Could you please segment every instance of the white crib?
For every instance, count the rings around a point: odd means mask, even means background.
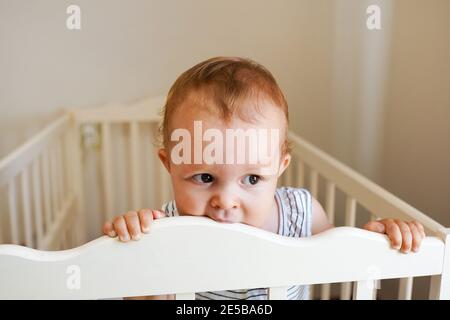
[[[103,236],[88,243],[88,230],[92,220],[102,221],[126,210],[146,207],[159,208],[172,194],[168,174],[156,158],[156,153],[149,137],[155,137],[164,98],[156,97],[128,104],[89,109],[70,110],[0,162],[0,244],[0,275],[0,298],[50,299],[105,298],[145,295],[176,294],[176,298],[191,299],[196,292],[269,287],[269,299],[283,299],[287,297],[287,287],[295,284],[311,285],[312,298],[375,299],[379,282],[386,279],[399,279],[398,299],[412,299],[413,277],[428,276],[430,281],[429,299],[450,299],[450,231],[432,219],[291,132],[290,138],[294,145],[292,164],[281,179],[280,184],[307,188],[323,203],[330,220],[339,227],[309,238],[299,239],[286,238],[244,225],[220,224],[206,218],[180,217],[155,221],[153,231],[138,242],[125,243]],[[419,252],[406,255],[392,249],[386,236],[355,228],[359,220],[393,217],[409,220],[416,219],[424,225],[427,235]],[[87,190],[97,183],[100,196]],[[99,197],[103,202],[94,208],[88,206]],[[278,261],[290,260],[289,269]],[[332,295],[332,286],[339,289],[338,295]],[[127,181],[120,185],[116,181]]]

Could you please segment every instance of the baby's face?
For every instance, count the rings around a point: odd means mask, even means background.
[[[261,108],[265,112],[258,116],[253,123],[246,122],[236,117],[232,119],[230,123],[225,123],[217,116],[190,106],[181,106],[171,120],[171,128],[184,129],[188,131],[191,138],[191,155],[194,160],[194,121],[201,121],[203,133],[209,129],[217,129],[225,140],[226,134],[226,129],[258,130],[265,129],[269,132],[274,129],[279,131],[279,135],[276,152],[266,151],[267,158],[257,157],[257,161],[251,161],[246,157],[244,163],[229,163],[225,161],[220,164],[195,163],[191,161],[187,163],[174,160],[173,152],[174,146],[179,143],[178,139],[171,144],[170,150],[160,149],[159,156],[167,168],[171,176],[177,209],[180,215],[206,216],[220,222],[243,223],[260,228],[268,224],[276,207],[274,197],[278,178],[290,162],[290,155],[280,156],[280,147],[284,140],[285,124],[283,112],[273,105],[266,105]],[[236,154],[251,152],[247,142],[244,150],[235,148]],[[203,151],[212,142],[202,140]],[[228,149],[224,148],[223,159],[226,159]],[[269,167],[276,170],[268,170]],[[227,145],[224,140],[223,145]]]

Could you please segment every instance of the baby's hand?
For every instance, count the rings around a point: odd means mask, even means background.
[[[147,209],[142,209],[138,211],[130,211],[123,215],[116,217],[111,221],[106,222],[103,226],[103,233],[111,237],[116,237],[118,234],[120,241],[127,242],[131,239],[136,241],[140,239],[142,233],[147,233],[150,231],[150,227],[153,220],[165,217],[165,215],[162,211]]]
[[[393,249],[400,249],[404,253],[408,253],[412,248],[412,251],[417,252],[418,251],[422,240],[426,237],[423,225],[416,221],[407,222],[402,220],[387,218],[389,219],[384,219],[375,221],[371,221],[365,224],[363,228],[370,231],[386,234],[390,238]]]

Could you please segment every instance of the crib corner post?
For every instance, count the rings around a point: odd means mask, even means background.
[[[450,228],[446,228],[439,230],[438,235],[444,242],[445,246],[444,251],[444,257],[443,261],[442,274],[432,276],[431,279],[430,291],[429,298],[435,300],[450,300]]]
[[[72,141],[71,145],[73,153],[73,159],[72,163],[74,172],[73,178],[75,179],[72,181],[74,189],[76,217],[77,225],[75,232],[76,232],[76,246],[83,244],[87,242],[87,232],[86,215],[84,203],[83,180],[83,164],[81,152],[81,146],[82,146],[80,133],[79,130],[79,126],[76,115],[76,111],[72,110],[71,115],[71,125]]]

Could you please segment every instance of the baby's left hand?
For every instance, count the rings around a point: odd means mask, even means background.
[[[415,252],[419,250],[421,242],[426,236],[423,225],[416,221],[412,221],[408,222],[397,219],[388,218],[383,220],[370,221],[363,226],[364,229],[375,232],[386,234],[390,238],[393,249],[400,249],[403,253],[407,253],[411,250]]]

